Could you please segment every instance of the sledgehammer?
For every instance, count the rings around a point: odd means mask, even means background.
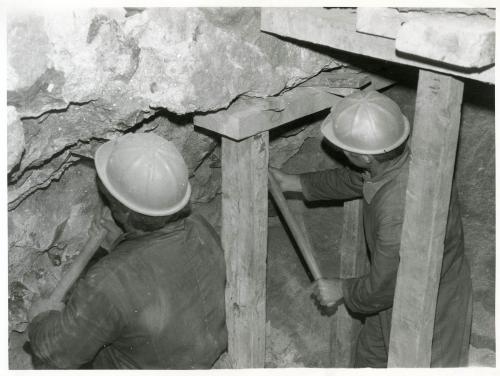
[[[268,179],[269,177],[269,190],[294,238],[305,261],[315,281],[316,280],[323,278],[318,264],[314,256],[312,247],[310,242],[303,231],[305,230],[294,217],[288,205],[278,182],[272,171],[269,170]]]
[[[60,280],[48,299],[54,303],[61,303],[69,289],[71,288],[95,253],[99,248],[108,234],[108,229],[102,227],[87,243],[78,255],[77,255],[69,269]],[[72,151],[71,154],[79,157],[83,157],[92,160],[95,153],[95,146],[89,150],[84,150]],[[101,218],[112,215],[108,207],[103,207],[102,209]]]
[[[68,291],[78,278],[92,257],[99,248],[106,236],[108,232],[107,230],[103,228],[92,238],[89,241],[78,255],[77,255],[69,269],[60,280],[48,299],[54,303],[61,303]]]

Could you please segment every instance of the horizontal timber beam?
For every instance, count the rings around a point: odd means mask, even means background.
[[[482,69],[495,63],[495,19],[487,15],[456,13],[453,9],[446,12],[438,12],[430,8],[423,8],[417,11],[406,11],[402,12],[394,8],[373,7],[367,8],[357,8],[357,31],[369,34],[390,38],[396,40],[396,50],[409,54],[469,69]]]
[[[342,97],[358,89],[354,88],[334,87],[305,87],[299,86],[279,96],[263,98],[251,97],[243,97],[238,99],[226,110],[206,115],[199,115],[194,117],[194,125],[217,133],[235,140],[242,140],[262,132],[270,130],[306,116],[328,109],[336,104]],[[372,73],[364,72],[362,77],[369,76],[369,81],[364,78],[358,83],[366,86],[362,90],[379,90],[396,83],[394,81]],[[317,84],[317,80],[313,78],[311,85]],[[307,81],[302,85],[308,85]]]
[[[212,114],[200,116],[195,116],[194,121],[195,125],[218,133],[235,140],[241,140],[262,132],[267,131],[300,118],[329,108],[338,102],[341,98],[322,89],[305,87],[298,87],[278,97],[258,98],[242,98],[238,100],[226,110]]]
[[[281,36],[326,46],[351,53],[358,54],[388,61],[458,76],[492,84],[495,83],[494,66],[481,71],[473,72],[453,69],[448,66],[440,66],[439,63],[434,64],[425,62],[408,57],[399,56],[396,51],[396,41],[391,39],[357,32],[356,28],[357,18],[356,11],[352,9],[297,8],[261,8],[261,30]]]

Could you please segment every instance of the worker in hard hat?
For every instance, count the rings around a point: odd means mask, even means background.
[[[56,368],[77,368],[90,362],[93,368],[170,369],[193,369],[210,368],[227,347],[227,331],[225,321],[225,266],[223,252],[216,232],[202,217],[187,210],[191,191],[186,164],[172,143],[153,133],[126,134],[101,145],[95,155],[98,183],[115,219],[125,231],[110,253],[98,261],[76,285],[65,305],[35,315],[28,328],[32,351],[39,358]]]
[[[283,190],[302,192],[307,200],[350,199],[363,198],[363,219],[365,235],[369,251],[371,267],[369,273],[361,277],[347,280],[333,279],[323,279],[314,283],[315,295],[322,305],[330,306],[344,302],[348,309],[366,316],[357,344],[355,358],[355,367],[387,367],[387,362],[392,310],[399,260],[399,253],[410,158],[411,152],[407,143],[410,132],[409,122],[395,102],[386,96],[375,91],[365,92],[361,91],[342,99],[332,110],[323,123],[321,130],[326,139],[339,148],[357,169],[347,167],[298,175],[290,175],[277,170],[273,170]],[[463,233],[456,187],[452,187],[444,247],[444,251],[436,309],[431,366],[436,367],[466,366],[471,326],[471,282],[469,266],[464,255]]]

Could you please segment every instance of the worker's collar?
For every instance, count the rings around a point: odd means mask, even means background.
[[[121,242],[125,240],[129,240],[136,239],[141,237],[162,235],[171,233],[179,231],[185,229],[185,217],[176,221],[168,223],[163,227],[157,230],[147,232],[139,230],[131,231],[121,235],[119,241],[115,242],[115,246]]]
[[[369,205],[373,198],[380,189],[387,183],[393,179],[398,175],[401,170],[402,166],[408,161],[410,153],[408,145],[400,156],[397,161],[389,166],[380,174],[372,178],[369,172],[363,173],[364,182],[363,187],[363,196]]]

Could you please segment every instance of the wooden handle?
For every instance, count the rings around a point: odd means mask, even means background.
[[[95,237],[89,240],[89,241],[83,249],[76,257],[69,270],[67,271],[51,294],[49,299],[54,302],[57,303],[61,302],[67,292],[78,278],[87,264],[99,247],[107,234],[107,229],[102,229]]]
[[[322,274],[314,256],[312,248],[299,224],[292,214],[284,196],[282,192],[279,184],[272,171],[269,170],[269,188],[270,192],[285,220],[297,244],[312,275],[315,280],[322,278]]]

